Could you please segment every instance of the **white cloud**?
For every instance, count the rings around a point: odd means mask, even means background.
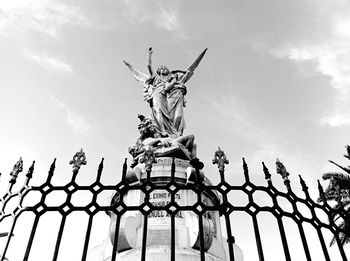
[[[87,121],[83,116],[79,114],[72,111],[71,110],[70,108],[66,107],[65,106],[66,111],[67,121],[70,126],[78,133],[88,133],[92,131],[93,130],[93,126],[89,123]]]
[[[123,0],[126,8],[125,15],[132,20],[136,22],[143,23],[147,22],[158,28],[166,30],[174,33],[181,38],[185,37],[180,21],[180,17],[178,9],[170,5],[171,4],[164,5],[162,1],[153,1],[127,0]]]
[[[337,113],[332,116],[325,116],[320,119],[320,124],[323,125],[328,125],[332,127],[338,127],[349,126],[350,124],[350,112],[349,114],[345,114]]]
[[[63,1],[49,0],[6,0],[0,2],[0,36],[11,38],[16,37],[20,37],[28,31],[36,31],[52,37],[56,38],[60,29],[65,25],[70,24],[87,24],[87,20],[78,7],[69,4],[64,4]]]
[[[274,56],[281,58],[287,58],[296,62],[302,63],[307,61],[315,63],[315,70],[324,75],[330,77],[330,85],[336,90],[336,94],[334,98],[334,104],[333,108],[330,108],[330,113],[321,117],[319,121],[321,125],[327,125],[334,127],[350,126],[350,46],[350,17],[350,6],[349,8],[348,16],[344,16],[336,15],[331,19],[332,29],[330,33],[324,34],[322,43],[317,44],[313,43],[301,43],[292,42],[287,44],[281,48],[271,48],[270,51]]]
[[[68,124],[73,130],[75,132],[78,134],[90,134],[95,131],[95,126],[89,123],[82,115],[78,113],[73,111],[69,106],[61,102],[51,94],[50,93],[50,97],[57,105],[57,106],[64,110],[66,115],[66,120]]]
[[[57,72],[62,73],[73,73],[73,69],[72,69],[71,65],[68,64],[55,57],[51,57],[46,55],[38,55],[27,49],[24,49],[23,53],[25,58],[34,63],[48,70]]]

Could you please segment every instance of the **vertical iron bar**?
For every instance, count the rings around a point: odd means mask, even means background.
[[[119,235],[120,224],[121,218],[121,216],[118,212],[117,217],[115,228],[114,241],[112,254],[111,261],[115,261],[116,260],[117,250],[118,241]]]
[[[175,261],[175,231],[176,231],[175,228],[175,214],[173,213],[171,213],[171,256],[170,260],[173,261]]]
[[[230,216],[226,211],[226,203],[228,202],[227,193],[225,190],[223,194],[222,192],[223,199],[223,203],[225,207],[223,215],[224,214],[226,226],[227,238],[228,247],[229,251],[230,261],[235,261],[233,246],[233,242],[231,242],[230,238],[232,237],[232,233],[230,220]],[[221,182],[223,185],[224,181],[225,183],[224,170],[221,170],[219,171],[220,173]]]
[[[308,261],[312,261],[308,245],[304,230],[301,223],[298,222],[298,227],[301,238],[303,245],[306,257]]]
[[[59,250],[61,241],[62,239],[63,232],[66,220],[66,215],[62,215],[64,216],[62,217],[60,226],[56,242],[55,247],[53,258],[52,260],[55,261],[57,260]]]
[[[317,227],[314,228],[317,230],[317,234],[318,234],[321,245],[326,261],[331,261],[330,257],[329,256],[327,248],[322,234],[321,228]]]
[[[198,218],[199,238],[200,246],[200,259],[201,261],[205,261],[205,256],[204,241],[203,224],[202,213],[198,213],[200,214],[197,214]],[[202,202],[201,194],[203,190],[202,189],[203,184],[199,182],[196,193],[197,195],[197,203],[201,204],[199,206],[203,203]],[[200,212],[202,212],[203,209],[202,208]],[[196,171],[199,171],[197,168]]]
[[[146,259],[147,238],[148,222],[148,215],[147,212],[144,216],[143,233],[142,247],[141,256],[141,261],[145,261]],[[146,188],[145,193],[145,197],[144,201],[147,203],[149,203],[150,194],[148,190],[147,191],[147,186],[149,186],[150,179],[151,175],[151,169],[152,165],[151,164],[149,168],[146,167],[146,171],[147,175],[145,185]]]
[[[234,251],[233,246],[232,238],[233,238],[231,229],[230,218],[228,213],[225,213],[224,216],[225,216],[225,220],[227,233],[227,239],[229,251],[230,261],[235,261]]]
[[[60,226],[57,239],[56,242],[53,258],[52,260],[55,261],[57,260],[58,255],[64,229],[65,224],[67,217],[66,212],[62,217]],[[76,163],[74,161],[73,166],[73,171],[71,181],[66,185],[74,184],[75,182],[76,177],[79,171],[80,165],[78,165],[82,162],[78,162],[76,167],[74,164]],[[72,195],[72,194],[73,193],[69,192],[66,199],[65,204],[70,203]]]
[[[4,259],[9,246],[10,241],[13,234],[14,228],[16,224],[18,216],[15,216],[12,221],[12,223],[9,233],[8,232],[6,243],[1,255],[1,261],[5,260]]]
[[[338,236],[338,234],[333,234],[336,240],[338,247],[340,253],[343,259],[343,261],[347,261],[348,260],[344,250],[343,245],[342,245]]]
[[[175,261],[175,232],[176,234],[175,225],[175,216],[174,211],[171,211],[171,243],[170,241],[171,247],[171,253],[170,259],[171,261]],[[173,184],[175,180],[175,159],[173,156],[172,160],[171,171],[171,184]],[[175,201],[175,193],[173,190],[171,193],[171,203],[173,204]]]
[[[36,215],[34,220],[30,236],[26,249],[26,250],[23,261],[28,261],[29,256],[32,245],[34,238],[35,233],[38,225],[40,216]]]
[[[301,222],[297,222],[299,232],[302,242],[307,260],[310,261],[312,261],[307,241],[305,234],[305,232]],[[305,195],[306,200],[311,200],[308,190],[308,188],[306,184],[301,175],[299,175],[300,183],[303,191]],[[297,208],[294,201],[293,202],[293,207]],[[314,202],[312,201],[311,201],[312,203]]]
[[[82,257],[82,261],[84,261],[86,258],[88,249],[89,241],[90,241],[91,229],[94,215],[91,214],[93,213],[90,213],[87,227],[84,244],[83,252]],[[103,168],[103,164],[104,158],[102,158],[98,168],[96,180],[94,181],[99,182],[100,180],[100,176],[101,178]],[[92,202],[95,203],[97,199],[97,195],[96,191],[93,191]],[[90,192],[92,192],[91,189]]]
[[[121,214],[119,213],[118,212],[115,226],[114,236],[113,247],[111,261],[115,261],[116,260],[117,250],[118,245],[119,233],[121,218]],[[122,178],[121,182],[124,186],[125,184],[127,169],[127,158],[125,158],[122,170]],[[122,202],[124,201],[124,194],[121,190],[119,193],[120,193],[119,201]]]
[[[229,213],[227,211],[227,205],[228,201],[227,194],[227,190],[222,190],[223,202],[222,206],[221,207],[221,211],[223,212],[225,219],[226,226],[227,240],[229,252],[230,260],[233,261],[235,260],[233,246],[234,241],[234,237],[232,235],[230,219]],[[224,178],[225,166],[225,165],[230,163],[226,156],[224,152],[219,147],[217,151],[216,151],[214,155],[214,159],[212,160],[213,164],[217,164],[219,169],[221,184],[225,184],[225,176]],[[243,157],[243,166],[246,183],[249,182],[249,178],[248,167]]]
[[[286,238],[286,236],[283,223],[280,217],[277,219],[280,233],[281,238],[284,251],[285,255],[286,261],[291,261],[290,253],[289,251],[288,244]]]
[[[145,214],[144,217],[143,231],[142,248],[141,257],[141,261],[145,261],[146,259],[146,251],[147,245],[146,247],[147,241],[147,237],[148,221],[148,214]]]
[[[203,219],[202,214],[199,214],[198,217],[199,225],[199,229],[200,245],[200,259],[201,261],[205,261],[205,256],[204,241],[203,224]]]
[[[28,185],[31,178],[32,178],[32,173],[33,175],[35,161],[34,160],[28,171],[26,175],[26,178],[22,187],[22,193],[18,194],[17,192],[17,195],[19,195],[19,202],[17,206],[17,208],[22,208],[22,204],[24,195],[26,194],[29,189]],[[15,215],[12,220],[12,223],[10,231],[7,237],[6,243],[1,255],[1,260],[3,260],[4,259],[11,240],[12,236],[17,220],[17,219],[20,214],[20,212],[16,214]],[[12,184],[15,184],[16,180],[16,178],[15,177],[13,182],[12,180]]]
[[[90,238],[92,223],[93,219],[93,215],[89,215],[88,226],[87,224],[87,229],[85,237],[84,246],[83,250],[82,261],[85,261],[86,259],[88,248]]]
[[[25,255],[23,261],[28,261],[29,256],[33,242],[36,231],[40,217],[41,216],[36,214],[35,217],[32,228],[31,232],[26,249]],[[54,158],[54,160],[50,166],[50,167],[47,178],[44,184],[50,184],[52,178],[54,174],[56,161],[56,158]],[[46,193],[42,194],[40,199],[40,203],[44,203],[46,198]]]
[[[252,216],[254,231],[256,240],[257,250],[258,248],[259,261],[264,261],[264,257],[262,245],[261,240],[258,224],[257,220],[256,215],[254,215]]]
[[[317,232],[321,245],[326,261],[330,261],[330,258],[327,249],[322,233],[321,228],[317,227],[319,226],[314,226]],[[323,189],[322,185],[321,185],[319,180],[317,180],[318,182],[318,187],[320,198],[321,198],[324,205],[328,204],[327,203]],[[316,218],[316,214],[314,210],[315,209],[311,209],[312,215],[314,220],[315,216]]]

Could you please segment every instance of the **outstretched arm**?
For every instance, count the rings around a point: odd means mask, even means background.
[[[151,58],[153,52],[152,47],[150,47],[148,53],[148,67],[147,65],[150,75],[153,76],[153,72]]]

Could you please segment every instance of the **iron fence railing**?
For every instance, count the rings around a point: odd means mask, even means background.
[[[249,215],[252,221],[256,247],[259,260],[265,260],[265,250],[263,246],[257,214],[264,212],[271,213],[277,222],[285,260],[292,260],[284,224],[282,219],[288,217],[296,224],[306,260],[312,260],[310,247],[303,224],[310,224],[317,233],[317,239],[321,244],[324,260],[331,261],[327,240],[321,230],[328,230],[335,238],[336,248],[343,260],[348,260],[339,238],[340,233],[346,233],[333,219],[335,212],[325,199],[322,203],[318,203],[310,197],[306,184],[300,175],[300,183],[304,193],[303,197],[296,195],[291,187],[287,172],[282,163],[277,162],[277,173],[281,174],[287,190],[283,192],[277,189],[273,184],[269,170],[263,162],[263,171],[267,184],[266,186],[256,185],[251,181],[247,164],[243,158],[243,171],[245,180],[242,185],[230,185],[225,178],[225,166],[228,162],[224,153],[220,149],[215,155],[213,163],[218,165],[220,177],[220,182],[214,186],[203,181],[204,177],[197,175],[195,180],[180,183],[175,176],[175,164],[173,158],[170,179],[166,182],[161,183],[152,181],[152,165],[155,159],[152,154],[145,158],[145,164],[146,176],[138,181],[127,179],[127,161],[124,162],[121,181],[114,185],[102,185],[101,178],[103,167],[103,158],[99,165],[95,181],[90,185],[78,185],[76,180],[80,167],[86,163],[85,154],[82,150],[73,157],[71,162],[73,169],[71,180],[65,186],[56,186],[51,183],[55,170],[56,159],[51,165],[46,181],[41,186],[29,186],[34,170],[34,161],[27,173],[22,187],[17,191],[12,191],[18,175],[23,169],[23,162],[21,158],[14,166],[8,188],[1,200],[0,222],[10,221],[9,229],[5,235],[0,261],[6,260],[8,249],[11,243],[13,233],[19,218],[22,214],[27,212],[35,214],[28,240],[24,246],[25,252],[22,260],[30,260],[32,247],[40,218],[46,213],[51,212],[58,213],[61,217],[53,255],[50,260],[57,261],[67,218],[71,214],[77,212],[83,212],[89,216],[85,232],[85,238],[80,260],[86,260],[91,236],[92,223],[97,213],[104,212],[116,215],[113,247],[110,260],[117,260],[119,233],[122,215],[129,211],[137,211],[143,215],[143,232],[141,252],[141,260],[146,260],[148,224],[149,215],[156,210],[166,211],[169,215],[170,221],[170,260],[174,261],[176,256],[175,231],[175,216],[182,211],[191,211],[198,216],[199,243],[197,247],[199,252],[200,260],[206,260],[203,218],[207,213],[212,211],[219,212],[225,223],[225,228],[227,236],[228,254],[230,260],[235,260],[234,249],[235,238],[232,232],[230,217],[234,212],[243,212]],[[166,205],[154,205],[150,200],[150,193],[156,190],[164,190],[170,194],[170,202]],[[197,201],[192,205],[182,205],[177,203],[175,197],[179,191],[191,191],[197,195]],[[144,202],[136,206],[129,205],[124,202],[123,198],[126,193],[133,190],[141,191],[144,195]],[[84,206],[75,206],[72,202],[72,195],[78,191],[89,191],[92,195],[91,201]],[[56,191],[63,191],[67,196],[65,201],[59,206],[50,206],[45,203],[46,197]],[[229,196],[230,191],[237,191],[245,193],[248,198],[248,204],[240,206],[230,203]],[[111,204],[99,204],[97,200],[98,194],[105,190],[116,191]],[[212,205],[206,205],[201,196],[207,191],[219,194],[223,200]],[[23,201],[30,191],[35,191],[41,194],[39,202],[31,206],[23,206]],[[262,206],[254,200],[253,194],[263,192],[271,198],[273,206]],[[292,204],[293,211],[289,212],[284,210],[277,198],[283,198]],[[17,206],[8,213],[5,208],[15,197],[18,201]],[[304,217],[298,206],[302,205],[310,211],[312,217]],[[345,212],[337,210],[336,215],[345,220],[349,220]],[[317,211],[321,211],[328,217],[327,221],[321,220]],[[320,197],[324,199],[325,195],[320,182],[318,185]],[[17,232],[16,237],[21,237]]]

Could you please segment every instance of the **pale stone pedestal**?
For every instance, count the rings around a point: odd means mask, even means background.
[[[175,217],[175,246],[176,260],[185,261],[200,260],[199,242],[199,220],[197,215],[191,211],[179,211]],[[166,210],[154,210],[148,216],[148,226],[147,239],[146,260],[151,261],[163,261],[170,260],[170,252],[171,230],[170,226],[171,220],[170,216]],[[117,252],[117,261],[129,261],[140,260],[143,237],[144,221],[144,216],[138,211],[128,211],[122,217],[120,225]],[[228,261],[227,241],[222,234],[220,215],[218,211],[208,211],[202,214],[203,226],[203,232],[205,255],[207,261]],[[152,165],[151,179],[154,184],[166,184],[170,181],[172,158],[170,154],[168,157],[156,157],[156,163]],[[194,169],[189,164],[189,160],[177,158],[175,158],[175,178],[180,187],[188,182],[189,176],[193,174]],[[197,194],[191,190],[180,190],[175,195],[175,202],[180,206],[193,206],[198,200]],[[171,200],[170,193],[164,189],[151,191],[149,202],[155,206],[167,206]],[[140,206],[144,201],[144,193],[140,190],[130,190],[123,197],[124,203],[129,206]],[[210,190],[204,190],[201,197],[203,204],[210,206],[220,204],[220,197],[217,192]],[[130,175],[133,175],[136,184],[147,177],[143,164],[139,164]],[[110,234],[110,238],[114,239],[115,224],[116,216],[112,213],[111,217]],[[110,261],[111,252],[105,252],[104,261]],[[235,256],[242,256],[240,249],[234,245],[235,249]],[[202,182],[208,185],[212,185],[206,177]],[[200,173],[204,178],[204,173]]]
[[[147,248],[146,255],[146,260],[153,261],[170,261],[170,248],[165,246],[152,246]],[[175,248],[175,260],[186,261],[198,261],[200,258],[199,251],[193,249]],[[141,260],[141,249],[135,249],[127,251],[117,254],[117,261],[132,261]],[[223,261],[225,260],[208,253],[205,253],[205,261]],[[110,261],[112,258],[108,258],[103,261]]]

